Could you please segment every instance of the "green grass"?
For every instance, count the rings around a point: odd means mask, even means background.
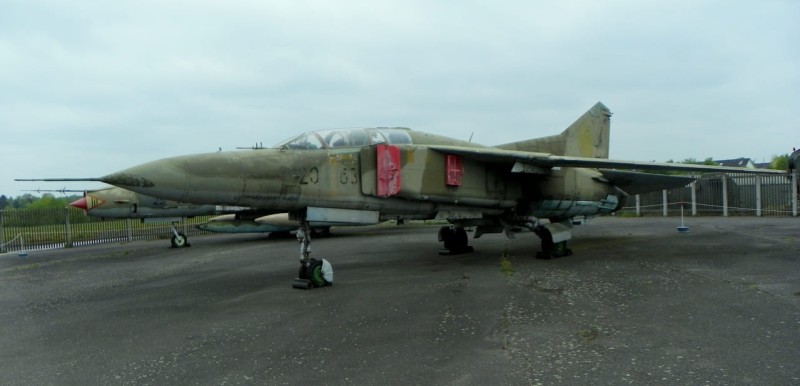
[[[500,262],[501,270],[502,273],[507,276],[512,276],[515,271],[512,267],[510,260],[507,258],[505,253],[503,253],[503,256]]]

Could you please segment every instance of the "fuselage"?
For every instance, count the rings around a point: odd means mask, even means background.
[[[146,163],[103,177],[104,182],[151,196],[187,203],[249,207],[277,211],[291,211],[311,207],[335,208],[376,211],[384,218],[433,218],[446,212],[474,213],[479,216],[495,216],[511,212],[520,215],[553,218],[563,218],[614,210],[618,205],[616,189],[601,179],[599,173],[591,169],[565,168],[544,174],[515,173],[506,165],[459,157],[455,167],[450,164],[452,156],[430,149],[429,145],[445,145],[480,148],[484,146],[400,128],[332,130],[304,134],[274,148],[180,156]],[[395,164],[383,165],[382,147],[389,147],[398,155]],[[391,194],[381,193],[379,188],[388,179],[398,180]]]

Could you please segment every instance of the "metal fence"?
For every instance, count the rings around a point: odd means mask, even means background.
[[[139,220],[125,219],[104,220],[87,216],[80,210],[72,207],[60,209],[13,209],[0,211],[0,253],[57,248],[68,248],[74,246],[153,239],[169,239],[172,235],[171,229],[173,224],[166,222],[144,222]],[[208,221],[212,216],[197,216],[175,224],[176,229],[189,237],[208,233],[193,226]]]
[[[737,174],[713,174],[701,176],[693,183],[686,187],[637,195],[629,198],[620,214],[642,216],[666,216],[681,215],[681,207],[687,215],[726,216],[798,216],[797,176]]]

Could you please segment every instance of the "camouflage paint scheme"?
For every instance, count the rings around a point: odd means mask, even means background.
[[[368,129],[385,135],[407,135],[407,140],[391,141],[379,137],[379,143],[387,142],[400,149],[402,189],[397,196],[378,197],[376,191],[375,142],[350,146],[315,148],[313,144],[304,147],[301,140],[290,141],[271,149],[191,155],[157,160],[103,177],[101,181],[146,194],[189,203],[245,206],[286,212],[312,206],[381,211],[381,215],[395,215],[430,218],[443,209],[480,211],[489,214],[499,214],[522,204],[541,209],[544,200],[563,202],[600,201],[610,194],[625,195],[609,181],[604,181],[602,172],[587,167],[625,167],[631,169],[752,172],[746,169],[662,163],[607,161],[610,111],[600,102],[560,135],[490,147],[468,142],[401,128]],[[463,185],[456,187],[445,186],[444,158],[448,153],[463,156]],[[574,211],[567,206],[544,217],[567,217]],[[535,167],[535,171],[513,172],[512,167],[526,164]],[[326,134],[306,133],[306,137]],[[516,213],[530,216],[534,212]]]

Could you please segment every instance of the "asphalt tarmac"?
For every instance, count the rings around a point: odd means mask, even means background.
[[[531,232],[509,239],[502,235],[487,235],[470,241],[477,251],[466,255],[440,256],[436,226],[420,225],[335,228],[333,237],[314,239],[312,257],[329,259],[335,271],[335,286],[307,291],[290,288],[298,268],[299,245],[295,239],[272,239],[259,235],[208,236],[191,239],[191,248],[170,249],[166,240],[32,252],[25,258],[12,254],[0,255],[0,385],[95,384],[219,384],[419,384],[452,385],[523,384],[665,384],[754,384],[787,385],[800,383],[800,218],[689,218],[690,233],[678,234],[676,218],[600,218],[574,228],[573,256],[549,261],[533,259],[540,243]]]

